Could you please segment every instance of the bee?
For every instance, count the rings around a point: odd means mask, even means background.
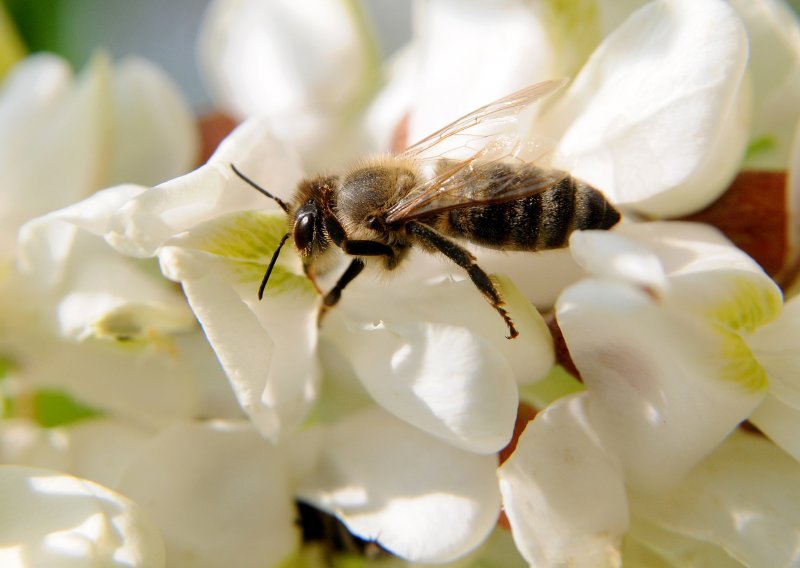
[[[389,272],[399,267],[414,246],[431,253],[441,253],[465,271],[478,290],[504,320],[511,340],[519,334],[492,279],[476,262],[476,257],[456,241],[461,240],[489,248],[507,251],[537,251],[567,247],[570,234],[576,230],[612,228],[620,219],[620,214],[597,189],[561,170],[537,166],[530,156],[532,146],[518,138],[486,133],[486,128],[515,122],[525,108],[564,85],[565,80],[539,82],[469,113],[392,157],[370,159],[344,173],[312,177],[301,180],[289,204],[254,183],[231,164],[236,175],[278,204],[289,216],[289,228],[273,255],[257,293],[260,300],[282,247],[290,235],[308,277],[314,282],[314,275],[331,265],[337,249],[353,258],[334,286],[323,296],[320,317],[339,302],[343,289],[361,273],[370,258]],[[448,158],[444,149],[459,137],[482,140],[483,146],[465,159]]]

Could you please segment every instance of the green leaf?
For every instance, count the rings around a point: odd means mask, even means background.
[[[65,3],[59,0],[5,0],[5,5],[11,17],[15,23],[24,43],[33,51],[47,51],[58,53],[61,42],[59,31],[59,23],[65,7]]]
[[[82,404],[63,392],[54,390],[39,390],[33,398],[34,417],[40,425],[47,428],[60,426],[83,419],[100,416],[100,412]]]

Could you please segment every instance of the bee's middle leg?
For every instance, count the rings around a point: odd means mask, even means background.
[[[439,251],[465,270],[474,284],[489,302],[501,316],[509,328],[509,340],[517,337],[519,333],[507,311],[502,307],[504,303],[496,287],[486,272],[477,265],[475,257],[467,250],[439,233],[429,226],[416,222],[407,223],[408,230],[419,239],[420,243],[427,248]]]

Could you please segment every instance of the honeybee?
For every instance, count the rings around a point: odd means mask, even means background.
[[[564,85],[563,81],[543,81],[511,94],[463,116],[395,156],[371,159],[339,175],[322,175],[302,180],[289,204],[265,190],[231,165],[236,175],[274,201],[288,214],[289,229],[274,252],[257,294],[260,300],[282,247],[290,236],[312,283],[317,268],[328,265],[337,248],[353,258],[334,286],[324,295],[320,315],[338,303],[346,286],[364,270],[366,260],[374,257],[385,270],[395,270],[415,245],[430,253],[441,253],[467,272],[469,278],[506,323],[510,340],[519,335],[498,291],[488,274],[477,264],[474,255],[452,239],[460,239],[488,248],[509,251],[537,251],[566,247],[571,232],[582,229],[610,229],[621,217],[600,191],[564,171],[536,166],[528,154],[531,146],[518,138],[485,134],[484,128],[514,122],[522,110]],[[483,146],[465,159],[447,158],[445,148],[458,137],[481,140]]]

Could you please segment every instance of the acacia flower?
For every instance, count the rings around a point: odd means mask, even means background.
[[[2,351],[22,389],[53,388],[67,392],[87,404],[147,421],[165,422],[201,413],[219,370],[181,294],[153,268],[121,257],[100,239],[112,211],[142,189],[125,185],[120,193],[96,192],[101,186],[122,181],[153,183],[190,169],[197,150],[197,134],[186,102],[162,72],[146,61],[133,59],[112,66],[106,57],[99,54],[76,81],[63,61],[52,55],[36,55],[24,61],[10,74],[0,101],[0,115],[9,123],[0,142],[0,162],[6,181],[0,194],[8,240],[21,227],[17,252],[18,270],[7,270],[2,279]],[[86,200],[31,220],[32,216],[82,198]],[[174,357],[175,352],[192,352],[189,357]],[[164,381],[162,373],[171,374],[171,381]]]
[[[175,287],[140,269],[156,256],[165,276],[179,282],[249,421],[187,422],[203,404],[174,409],[168,396],[157,418],[129,437],[123,465],[103,472],[89,460],[82,472],[137,500],[160,528],[170,565],[219,564],[235,556],[243,566],[296,560],[299,535],[291,521],[296,497],[341,518],[350,532],[413,562],[447,562],[475,552],[492,531],[503,503],[519,551],[531,565],[626,565],[654,559],[680,565],[680,547],[703,559],[769,565],[793,561],[789,547],[761,547],[758,536],[771,531],[783,542],[796,542],[797,464],[767,439],[732,432],[747,417],[796,458],[796,354],[790,334],[797,328],[795,301],[783,306],[779,289],[753,262],[708,226],[664,222],[631,224],[612,234],[575,234],[570,251],[539,256],[478,254],[496,281],[522,335],[507,342],[503,323],[462,273],[438,259],[416,254],[390,283],[362,275],[318,326],[318,293],[288,246],[278,258],[262,303],[257,300],[258,283],[288,227],[286,217],[233,173],[231,164],[286,201],[301,178],[319,165],[339,167],[357,152],[402,147],[471,109],[537,80],[574,74],[567,87],[524,116],[522,136],[552,150],[554,164],[601,188],[631,218],[677,216],[703,208],[726,190],[750,144],[747,160],[783,165],[797,113],[773,109],[770,101],[792,98],[796,61],[791,24],[781,28],[778,3],[762,0],[763,11],[715,0],[552,3],[427,1],[418,3],[415,37],[394,63],[387,85],[366,109],[376,69],[372,47],[351,3],[330,1],[304,13],[296,3],[217,1],[210,11],[201,41],[202,60],[219,101],[239,118],[255,114],[228,138],[204,167],[155,187],[116,186],[29,223],[22,232],[21,266],[45,288],[44,312],[61,334],[85,344],[132,338],[151,347],[174,347],[193,321]],[[520,394],[545,375],[553,364],[552,339],[530,300],[555,307],[555,315],[586,390],[551,402],[527,427],[511,457],[497,470],[497,454],[510,440]],[[68,456],[85,443],[87,457],[103,451],[107,438],[85,435],[76,427],[58,433],[75,444],[64,450],[30,423],[6,424],[6,440],[19,431],[30,436],[14,455],[80,469]],[[772,469],[763,489],[748,494],[759,460]],[[116,414],[131,417],[135,405],[97,397]],[[783,78],[775,91],[751,83],[758,74]],[[98,279],[98,263],[116,265],[122,278]],[[130,431],[111,420],[92,424],[97,432]],[[763,64],[776,51],[789,57],[767,74]],[[250,520],[219,533],[217,519]]]
[[[372,474],[389,484],[390,471],[366,466],[380,454],[364,425],[382,423],[374,432],[406,432],[411,438],[430,435],[458,449],[481,454],[497,450],[510,431],[510,422],[494,418],[515,413],[514,379],[535,378],[544,372],[505,372],[518,357],[492,342],[492,319],[478,320],[480,298],[456,294],[457,288],[474,293],[464,282],[450,282],[444,269],[421,264],[380,290],[398,300],[389,307],[371,283],[356,281],[318,332],[314,292],[291,254],[281,253],[264,304],[258,305],[253,290],[285,229],[283,216],[273,213],[236,213],[261,198],[233,177],[230,162],[284,200],[302,171],[292,153],[266,135],[271,121],[249,121],[230,138],[203,169],[138,196],[121,208],[106,239],[126,254],[158,255],[164,272],[182,284],[230,378],[242,406],[261,432],[276,442],[295,432],[317,402],[321,413],[331,412],[324,389],[350,375],[350,392],[361,393],[352,407],[337,411],[318,468],[302,495],[341,517],[355,534],[379,539],[406,558],[441,560],[464,552],[465,534],[456,547],[442,547],[443,540],[414,548],[414,527],[398,528],[387,506],[363,515],[373,502],[394,503],[404,491],[385,499]],[[695,211],[719,197],[736,173],[750,135],[746,28],[731,6],[719,1],[655,1],[628,15],[606,11],[596,39],[548,60],[558,50],[532,30],[547,28],[523,3],[507,2],[500,11],[477,2],[469,7],[471,17],[456,16],[448,2],[427,2],[414,42],[401,57],[395,75],[366,116],[378,143],[387,144],[401,116],[408,114],[408,143],[469,109],[559,69],[581,70],[563,93],[544,103],[529,125],[538,135],[553,139],[557,163],[599,187],[634,215],[670,216]],[[661,472],[654,464],[659,458],[627,445],[628,438],[606,436],[614,451],[585,452],[593,467],[578,473],[599,476],[580,496],[613,487],[606,507],[584,521],[600,523],[608,536],[587,546],[586,558],[614,560],[627,525],[627,482],[631,479],[649,490],[677,483],[758,406],[764,395],[764,383],[742,392],[736,381],[713,380],[705,375],[739,354],[739,335],[707,332],[695,346],[707,363],[689,369],[709,384],[697,400],[716,400],[719,413],[705,422],[670,372],[656,376],[674,395],[668,427],[651,432],[659,441],[674,441],[694,425],[701,431],[692,450]],[[766,313],[776,315],[780,301],[773,283],[734,249],[687,225],[663,225],[687,250],[709,256],[701,271],[713,283],[725,280],[725,263],[755,277],[757,290],[772,298]],[[557,563],[584,535],[576,508],[564,511],[564,522],[551,530],[542,555],[525,539],[538,539],[538,525],[528,534],[525,513],[514,517],[517,495],[504,496],[519,547],[527,557]],[[504,262],[483,254],[480,261],[491,267],[504,266],[530,297],[552,303],[567,282],[580,277],[579,269],[549,277],[544,295],[536,291],[543,265],[509,255]],[[569,399],[553,404],[528,429],[547,429],[548,417],[566,415],[564,429],[582,435],[581,403]],[[579,338],[596,330],[587,314],[609,307],[604,295],[597,305],[576,303],[577,332],[565,333],[570,350],[583,353]],[[646,284],[661,292],[667,277],[656,278],[661,257],[642,253]],[[505,280],[500,280],[513,313],[529,314],[533,331],[539,320]],[[500,469],[503,484],[525,458],[526,432],[515,455]],[[669,304],[680,313],[700,308],[685,293]],[[549,49],[535,51],[543,60],[539,67],[524,65],[536,40]],[[486,42],[474,42],[463,28],[480,21]],[[494,77],[473,89],[475,75],[466,66],[484,69]],[[443,297],[476,307],[448,313]],[[748,309],[750,298],[730,308],[733,320]],[[376,403],[403,421],[397,425],[371,406]],[[710,242],[722,259],[720,267],[702,246]],[[364,465],[366,480],[349,469],[349,463]],[[525,495],[536,487],[523,478],[518,491]],[[676,333],[678,354],[684,346],[680,331],[670,328],[664,334]],[[492,393],[482,389],[486,375],[493,376]],[[566,303],[580,284],[564,293],[557,305]],[[659,363],[669,357],[641,348]],[[523,360],[550,363],[545,350],[542,359],[529,355]],[[595,400],[591,389],[573,400]],[[547,447],[556,452],[561,440],[555,436]],[[585,261],[583,269],[603,269]],[[532,461],[548,453],[536,449]],[[631,423],[640,420],[633,405]]]

